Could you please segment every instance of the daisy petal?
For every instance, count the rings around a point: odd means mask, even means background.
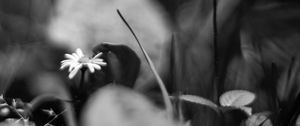
[[[65,54],[65,57],[69,59],[75,60],[75,57],[73,55],[69,54]]]
[[[75,67],[70,73],[68,77],[69,77],[69,79],[75,78],[74,77],[77,73],[80,68],[82,68],[82,64],[80,64],[76,66]]]
[[[98,70],[102,69],[101,68],[101,66],[97,64],[91,64],[92,67]]]
[[[76,53],[72,53],[72,54],[75,59],[75,60],[79,60],[80,58]]]
[[[92,58],[95,59],[96,59],[100,57],[103,53],[101,52],[97,54]]]
[[[87,66],[90,72],[93,73],[95,72],[95,70],[93,66],[92,67],[91,63],[87,63]]]
[[[77,48],[76,51],[76,52],[79,57],[83,57],[84,55],[81,49]]]
[[[106,66],[106,62],[102,62],[104,61],[100,62],[96,61],[97,62],[91,62],[98,65],[101,65]]]
[[[65,62],[61,64],[61,67],[71,66],[70,67],[75,64],[77,63],[75,62]]]
[[[64,62],[60,64],[62,65],[61,66],[68,64],[74,63],[72,62]]]
[[[98,62],[100,63],[96,63],[102,66],[106,66],[108,64],[105,62]]]
[[[73,65],[72,67],[70,66],[68,70],[68,72],[70,72],[74,69]]]
[[[74,60],[68,59],[70,60],[65,60],[61,61],[61,63],[72,62],[74,62]]]
[[[101,59],[97,59],[99,58],[95,59],[92,59],[93,62],[103,62],[105,60]]]
[[[75,66],[79,65],[79,63],[71,63],[69,68],[68,71],[71,72],[73,70]]]
[[[60,68],[60,70],[62,70],[67,67],[70,66],[70,63],[63,63]]]

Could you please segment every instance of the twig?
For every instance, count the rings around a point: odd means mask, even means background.
[[[53,101],[55,100],[63,102],[70,102],[73,100],[64,100],[60,98],[57,97],[57,96],[50,94],[43,94],[45,95],[40,95],[33,99],[29,104],[31,105],[30,108],[32,110],[34,110],[41,104],[48,101]]]
[[[65,112],[66,112],[66,109],[64,110],[58,114],[54,116],[51,120],[47,122],[44,126],[46,126],[50,124],[61,115]]]
[[[25,117],[17,111],[15,107],[11,106],[9,106],[16,114],[17,112],[17,114],[21,119],[25,120]],[[9,103],[5,100],[3,95],[1,96],[6,104],[7,104]]]

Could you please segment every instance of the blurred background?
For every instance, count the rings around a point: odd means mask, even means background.
[[[234,89],[243,89],[251,91],[257,94],[257,99],[252,106],[255,113],[267,110],[274,111],[285,108],[291,103],[295,102],[296,97],[300,90],[299,62],[300,36],[300,2],[296,0],[217,0],[217,24],[218,44],[214,46],[213,13],[212,0],[20,0],[0,0],[0,92],[12,97],[20,97],[28,100],[37,95],[47,92],[55,93],[64,97],[70,96],[64,91],[69,89],[65,87],[76,80],[67,81],[67,71],[61,72],[58,69],[64,53],[74,52],[75,48],[80,48],[91,56],[93,47],[104,42],[127,45],[136,52],[141,61],[139,76],[135,84],[135,88],[143,91],[155,89],[156,85],[151,72],[145,60],[132,35],[117,14],[116,9],[120,10],[134,30],[165,81],[170,92],[174,94],[178,92],[202,96],[217,103],[219,97],[223,92]],[[194,123],[213,125],[214,113],[210,117],[205,113],[213,113],[200,107],[202,114],[195,113],[189,118],[201,118],[201,120],[195,120]],[[170,60],[171,42],[176,41],[175,54],[176,59]],[[215,75],[219,76],[218,81],[214,83]],[[218,56],[218,63],[214,64],[216,56]],[[57,86],[62,87],[62,90],[58,90]],[[189,113],[194,110],[185,110]]]
[[[56,70],[59,62],[56,61],[62,58],[61,54],[56,53],[72,52],[77,48],[81,48],[86,53],[91,55],[93,47],[103,42],[107,42],[123,44],[127,45],[139,54],[140,59],[144,59],[135,41],[128,30],[118,16],[115,9],[119,9],[123,12],[129,23],[131,23],[147,50],[157,66],[159,67],[162,51],[165,47],[164,44],[170,39],[174,16],[175,9],[178,3],[174,1],[130,0],[123,1],[119,0],[110,1],[106,0],[81,1],[79,0],[63,0],[59,1],[53,0],[27,0],[23,1],[11,0],[1,0],[0,20],[1,24],[0,30],[1,54],[6,55],[7,51],[11,53],[11,48],[21,47],[22,51],[28,52],[31,58],[36,58],[38,54],[43,61],[31,61],[37,63],[45,63],[40,70],[45,68]],[[151,78],[152,74],[145,75],[150,72],[144,61],[142,63],[141,78],[137,81],[140,83]],[[31,66],[40,66],[29,63],[27,68],[36,69]],[[51,55],[51,58],[44,58],[45,53]],[[25,58],[26,62],[30,60]]]
[[[170,38],[175,9],[177,3],[173,1],[129,0],[121,1],[123,0],[95,0],[91,1],[71,0],[26,0],[22,1],[14,0],[1,0],[0,6],[0,34],[1,64],[2,85],[8,84],[18,76],[27,78],[36,75],[41,72],[53,72],[57,71],[59,67],[59,63],[63,58],[63,53],[72,52],[77,48],[81,48],[86,53],[91,55],[93,47],[101,43],[106,42],[124,44],[134,49],[143,60],[143,57],[134,39],[117,14],[116,9],[120,10],[132,25],[155,63],[158,67],[164,45]],[[142,75],[138,82],[141,82],[151,78],[151,74],[145,75],[150,72],[144,61],[142,64],[145,69],[141,70]],[[11,74],[6,73],[11,71]],[[7,86],[1,86],[4,88]]]

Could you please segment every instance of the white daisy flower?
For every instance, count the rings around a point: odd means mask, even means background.
[[[97,70],[100,70],[101,68],[101,66],[106,66],[106,62],[101,58],[99,58],[102,54],[102,52],[99,53],[92,58],[90,58],[84,55],[81,49],[77,48],[75,53],[69,54],[65,54],[66,60],[61,61],[61,65],[60,69],[62,70],[66,68],[67,67],[69,67],[68,71],[70,72],[68,76],[69,78],[70,79],[71,79],[76,75],[79,70],[85,67],[88,68],[91,73],[94,73],[96,69]]]

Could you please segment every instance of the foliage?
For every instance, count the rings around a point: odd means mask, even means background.
[[[16,7],[9,8],[1,5],[0,17],[0,40],[6,45],[1,47],[0,58],[0,125],[9,126],[29,125],[44,126],[60,125],[75,126],[79,125],[90,126],[106,125],[111,126],[216,126],[292,126],[300,124],[300,110],[299,61],[299,19],[299,5],[290,1],[266,0],[259,1],[243,0],[214,1],[210,0],[192,0],[178,2],[172,16],[172,38],[165,25],[157,24],[156,20],[148,18],[142,19],[143,15],[132,16],[123,6],[116,13],[114,8],[104,6],[115,11],[109,15],[118,19],[111,21],[119,26],[104,24],[122,35],[107,40],[118,40],[124,38],[125,43],[103,42],[94,45],[95,41],[111,37],[106,35],[112,32],[106,32],[102,37],[96,36],[105,31],[100,27],[105,20],[98,21],[98,17],[88,19],[84,18],[94,14],[105,15],[109,18],[105,12],[92,10],[100,10],[97,5],[98,1],[89,2],[83,1],[71,2],[67,0],[57,3],[66,5],[58,7],[59,13],[47,29],[50,36],[45,36],[40,30],[45,28],[46,19],[43,15],[50,14],[45,11],[39,13],[32,10],[52,9],[56,2],[31,0],[33,7],[29,14]],[[55,40],[68,40],[76,42],[72,47],[83,46],[84,56],[80,48],[75,53],[71,53],[65,48],[50,44],[43,44],[52,36]],[[91,8],[69,15],[77,6],[83,7],[90,6]],[[135,24],[136,19],[147,25],[146,30],[141,32],[140,25]],[[71,35],[67,32],[55,32],[56,27],[59,31],[80,30]],[[68,6],[68,2],[72,3],[68,13],[64,13],[64,6]],[[144,74],[152,76],[144,80],[141,79]],[[170,37],[172,40],[160,42],[161,40]],[[160,51],[164,52],[161,58],[157,58]],[[165,44],[166,48],[152,46],[156,44],[161,46]],[[4,5],[11,5],[6,1],[0,1]],[[59,69],[68,68],[68,71],[59,71]],[[33,40],[42,42],[29,43]],[[37,5],[44,5],[39,9]],[[146,11],[139,11],[147,15]],[[19,6],[26,3],[22,1]],[[64,53],[67,59],[63,59]],[[72,22],[73,18],[77,20]]]

